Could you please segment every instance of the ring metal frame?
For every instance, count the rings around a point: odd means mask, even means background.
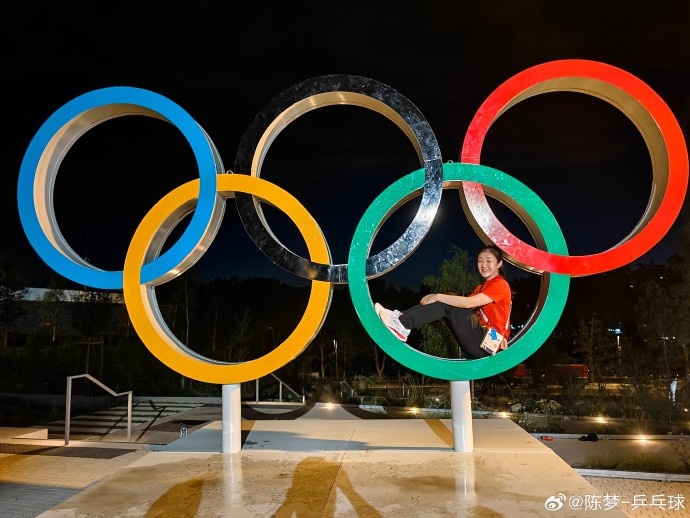
[[[386,117],[402,130],[412,143],[425,170],[425,181],[423,195],[415,217],[403,234],[390,246],[367,260],[367,278],[377,277],[404,261],[419,245],[428,232],[439,205],[441,196],[442,160],[437,141],[428,123],[419,110],[407,99],[389,86],[371,79],[352,75],[330,75],[313,78],[297,84],[275,97],[255,118],[245,133],[239,147],[235,162],[235,172],[260,176],[262,164],[272,142],[288,125],[299,117],[315,109],[337,105],[351,105],[370,109]],[[258,201],[249,196],[238,194],[235,199],[240,217],[247,231],[257,245],[274,263],[303,278],[326,280],[336,283],[347,283],[347,264],[318,264],[298,256],[283,245],[271,231]]]
[[[238,174],[224,174],[220,156],[208,135],[184,110],[158,94],[135,88],[113,87],[86,93],[63,106],[42,125],[27,149],[19,174],[18,201],[21,222],[32,246],[49,266],[70,280],[93,288],[123,289],[130,318],[143,342],[159,360],[183,375],[205,382],[225,384],[254,380],[281,367],[303,351],[319,331],[330,306],[333,284],[347,282],[356,311],[367,331],[383,350],[403,365],[429,376],[451,380],[466,380],[492,376],[513,367],[535,352],[553,330],[565,304],[571,276],[599,273],[634,261],[660,240],[678,215],[688,184],[688,158],[683,135],[675,118],[662,99],[640,80],[612,66],[584,60],[563,60],[532,67],[505,82],[478,109],[464,140],[460,164],[442,164],[436,139],[423,116],[408,100],[386,85],[358,76],[324,76],[299,83],[276,97],[255,119],[242,140],[235,164]],[[628,237],[608,251],[588,256],[568,256],[565,240],[552,214],[537,195],[508,174],[478,164],[483,141],[493,121],[517,102],[547,91],[578,91],[604,99],[625,113],[641,131],[652,157],[654,183],[645,215]],[[376,316],[366,282],[401,264],[419,246],[434,220],[443,188],[457,188],[465,211],[480,238],[503,249],[508,261],[528,271],[543,273],[538,303],[524,328],[513,337],[510,348],[494,356],[475,360],[442,359],[426,355],[395,339]],[[166,120],[176,126],[192,146],[200,177],[174,190],[155,205],[135,231],[121,273],[98,270],[73,251],[60,233],[53,210],[53,189],[58,169],[65,154],[82,134],[106,120],[125,115],[146,115]],[[205,358],[180,343],[165,325],[157,306],[154,287],[181,274],[196,262],[213,240],[222,219],[226,198],[234,196],[244,226],[259,248],[278,265],[313,282],[307,309],[296,329],[281,345],[261,358],[233,365]],[[307,210],[285,191],[259,177],[261,165],[272,142],[287,125],[300,116],[316,108],[341,104],[365,107],[389,118],[408,136],[424,167],[403,177],[386,189],[368,208],[354,233],[347,265],[333,265],[324,235]],[[370,246],[383,221],[402,204],[419,195],[423,198],[415,219],[396,242],[378,255],[369,257]],[[275,239],[261,212],[261,200],[272,204],[292,218],[306,242],[310,259],[296,256]],[[537,247],[530,246],[517,239],[499,222],[487,204],[486,193],[506,205],[525,223]],[[164,253],[160,253],[171,231],[193,210],[190,222],[178,240]]]
[[[352,276],[348,285],[355,310],[368,333],[383,350],[396,361],[426,375],[445,380],[469,380],[487,377],[503,372],[520,363],[533,354],[553,331],[562,313],[566,301],[571,278],[566,275],[545,273],[542,278],[542,288],[536,307],[523,328],[512,340],[509,348],[493,356],[479,359],[450,359],[431,356],[395,338],[378,317],[375,312],[364,273],[364,264],[374,237],[387,217],[403,203],[418,194],[423,182],[422,170],[418,170],[395,182],[374,200],[363,216],[355,232],[349,255],[349,263]],[[501,193],[501,201],[507,201],[510,208],[517,206],[530,207],[529,216],[523,220],[533,235],[537,235],[549,251],[567,253],[565,241],[556,220],[548,208],[538,196],[519,181],[498,170],[479,165],[448,163],[443,165],[444,173],[444,188],[459,187],[459,182],[470,181],[480,183],[493,193]]]
[[[214,237],[223,215],[220,200],[216,192],[216,174],[222,172],[223,167],[219,154],[207,134],[182,108],[166,98],[150,91],[128,87],[114,87],[92,91],[76,98],[61,107],[43,124],[30,143],[21,165],[18,184],[18,204],[20,219],[28,239],[43,260],[58,273],[80,284],[103,289],[122,289],[122,271],[105,271],[94,267],[72,249],[61,234],[55,215],[53,203],[53,191],[57,173],[63,158],[79,137],[99,124],[113,118],[131,115],[150,116],[170,122],[179,129],[192,147],[199,171],[199,203],[187,227],[175,244],[153,262],[143,266],[141,274],[142,282],[173,276],[175,271],[182,265],[196,261]]]
[[[642,218],[628,236],[609,250],[595,254],[579,256],[564,256],[535,248],[517,238],[497,219],[483,194],[481,184],[465,182],[461,190],[461,201],[470,222],[477,233],[486,243],[494,243],[501,248],[510,262],[526,270],[541,272],[547,271],[580,276],[604,272],[630,263],[645,253],[661,240],[671,227],[682,207],[688,183],[688,157],[686,144],[679,124],[668,106],[649,86],[628,72],[604,63],[584,60],[561,60],[546,63],[524,70],[503,83],[483,103],[472,120],[464,140],[460,162],[478,164],[485,136],[492,124],[512,106],[530,97],[549,92],[578,92],[594,96],[611,104],[627,116],[639,130],[649,150],[652,165],[653,181],[648,204]]]
[[[277,347],[262,357],[236,364],[215,361],[197,354],[180,342],[168,328],[159,310],[155,295],[154,284],[142,284],[139,279],[141,267],[145,262],[154,260],[159,248],[151,245],[160,241],[157,237],[162,228],[174,228],[194,207],[199,190],[199,180],[194,180],[175,189],[158,202],[144,218],[135,233],[126,256],[124,270],[124,297],[132,323],[143,342],[153,355],[172,369],[185,376],[204,382],[222,384],[240,383],[265,376],[286,364],[300,354],[320,330],[330,305],[333,284],[322,281],[312,281],[311,293],[303,316],[294,331]],[[248,175],[221,174],[217,180],[219,193],[223,198],[230,197],[240,191],[258,196],[270,203],[290,217],[304,238],[311,257],[318,261],[330,261],[329,252],[319,226],[307,211],[296,199],[274,184]],[[165,282],[159,279],[155,284]]]

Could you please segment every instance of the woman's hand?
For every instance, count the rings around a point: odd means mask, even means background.
[[[429,294],[427,295],[426,295],[420,300],[420,304],[423,306],[438,301],[437,294]]]
[[[460,308],[476,308],[493,302],[491,298],[484,293],[478,293],[469,297],[439,293],[425,295],[419,302],[422,306],[437,302],[446,304]]]

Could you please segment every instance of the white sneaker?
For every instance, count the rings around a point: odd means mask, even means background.
[[[378,303],[375,303],[374,307],[377,314],[381,320],[398,339],[405,343],[410,333],[410,329],[408,329],[400,322],[399,317],[402,313],[397,310],[389,310],[385,308]]]

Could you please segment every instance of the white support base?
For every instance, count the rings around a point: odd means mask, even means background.
[[[222,453],[236,453],[241,451],[241,393],[239,384],[222,385]]]
[[[464,452],[472,452],[474,448],[473,443],[473,435],[470,386],[470,381],[450,381],[451,407],[452,429],[454,442],[453,447],[455,451]]]

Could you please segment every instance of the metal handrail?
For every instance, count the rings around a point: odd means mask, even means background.
[[[284,386],[297,397],[301,397],[302,401],[302,403],[305,403],[305,396],[299,394],[293,389],[279,378],[273,373],[270,373],[272,377],[279,381],[279,401],[282,402],[282,387]]]
[[[340,383],[340,386],[341,398],[343,398],[343,385],[345,385],[350,391],[350,397],[358,397],[358,395],[352,386],[349,385],[346,381],[342,380]]]
[[[131,442],[132,420],[132,391],[117,393],[89,374],[81,374],[83,375],[68,376],[67,379],[66,406],[65,429],[65,445],[69,444],[71,413],[72,385],[72,380],[79,378],[86,378],[93,382],[114,397],[126,395],[128,396],[127,416],[127,442]]]
[[[282,402],[282,390],[283,386],[284,386],[297,397],[301,398],[303,405],[305,402],[305,395],[300,395],[288,385],[279,378],[273,373],[270,373],[271,376],[276,379],[279,383],[279,402]],[[258,405],[259,401],[259,377],[255,381],[255,401]]]

